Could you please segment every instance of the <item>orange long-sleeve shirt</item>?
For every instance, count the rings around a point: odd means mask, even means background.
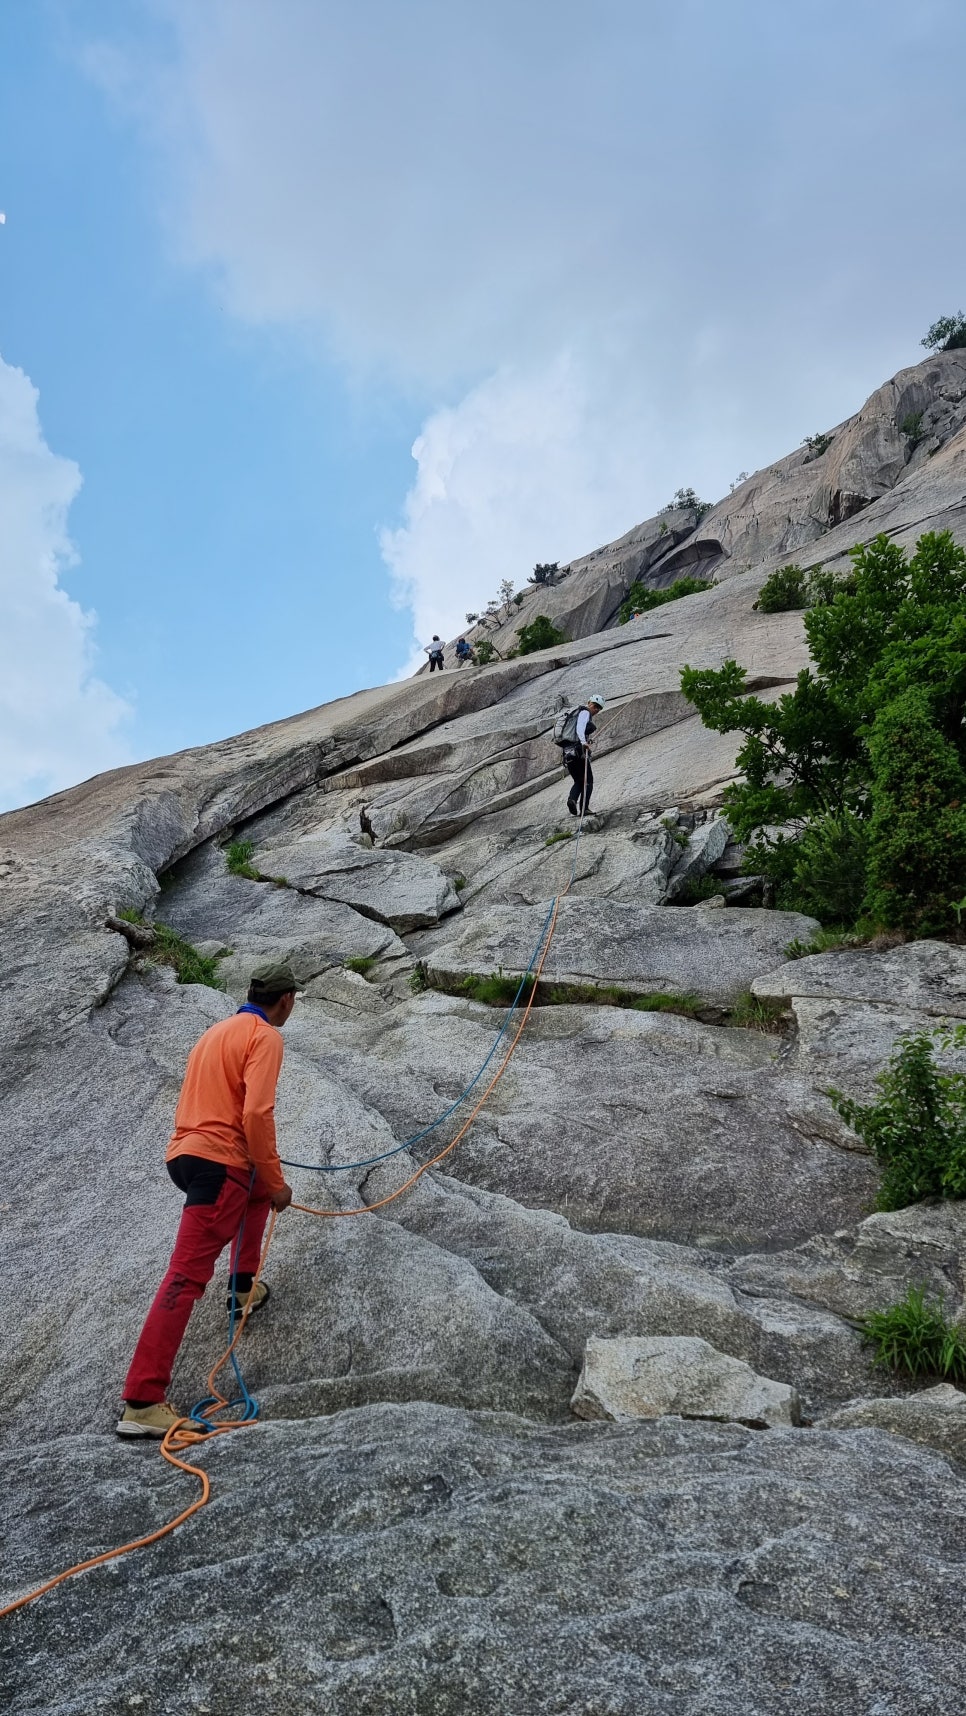
[[[281,1191],[285,1183],[277,1151],[274,1118],[276,1085],[284,1054],[281,1033],[256,1014],[242,1012],[209,1028],[191,1051],[175,1115],[175,1129],[166,1153],[167,1161],[184,1154],[199,1156],[249,1173],[252,1167],[269,1194]]]

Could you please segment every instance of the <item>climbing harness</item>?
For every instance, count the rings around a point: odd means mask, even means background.
[[[210,1481],[203,1468],[182,1456],[215,1437],[253,1425],[258,1419],[258,1402],[249,1392],[235,1354],[254,1304],[254,1296],[267,1260],[277,1220],[277,1212],[272,1212],[249,1296],[235,1327],[236,1308],[233,1276],[229,1316],[229,1343],[206,1378],[207,1395],[167,1430],[158,1451],[168,1464],[197,1479],[202,1489],[194,1501],[157,1530],[71,1566],[0,1609],[0,1619],[18,1611],[77,1574],[156,1543],[171,1534],[206,1505],[210,1497]],[[556,928],[560,902],[569,892],[576,877],[578,849],[584,816],[582,809],[574,837],[573,859],[567,884],[551,903],[529,963],[498,1034],[482,1066],[458,1098],[434,1122],[398,1146],[373,1158],[334,1166],[283,1161],[285,1165],[322,1172],[346,1172],[376,1164],[409,1149],[444,1123],[468,1098],[485,1073],[506,1034],[528,981],[531,987],[517,1027],[498,1068],[452,1140],[390,1193],[370,1204],[344,1209],[325,1209],[292,1202],[291,1209],[325,1219],[369,1214],[394,1202],[432,1168],[450,1155],[457,1147],[508,1068],[527,1023]],[[229,1361],[241,1393],[231,1398],[218,1388],[216,1380]],[[232,1244],[232,1254],[236,1256],[245,1222]],[[237,1415],[221,1419],[217,1415],[229,1411]],[[587,754],[585,750],[584,784],[586,790]]]

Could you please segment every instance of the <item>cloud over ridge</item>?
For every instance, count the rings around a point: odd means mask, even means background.
[[[80,472],[74,462],[53,453],[44,440],[38,414],[38,393],[24,372],[0,360],[0,514],[4,522],[0,548],[0,810],[49,793],[84,776],[129,760],[122,729],[130,707],[93,673],[93,614],[85,613],[60,585],[61,574],[77,559],[66,528],[69,509],[81,486]]]

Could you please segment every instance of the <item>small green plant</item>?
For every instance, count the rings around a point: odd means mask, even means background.
[[[676,846],[683,850],[688,848],[690,837],[687,831],[681,828],[669,817],[661,817],[661,824],[667,831]]]
[[[561,842],[573,839],[573,830],[561,830],[550,835],[544,842],[546,848]]]
[[[899,1209],[931,1197],[958,1199],[966,1198],[966,1073],[941,1071],[935,1062],[935,1045],[962,1047],[966,1041],[966,1028],[960,1026],[907,1034],[899,1038],[886,1069],[875,1078],[880,1094],[871,1104],[860,1104],[832,1088],[828,1093],[837,1111],[870,1148],[883,1171],[875,1207],[884,1211]]]
[[[474,645],[474,652],[478,666],[486,666],[498,657],[498,653],[491,639],[483,638]]]
[[[528,974],[523,980],[522,991],[520,977],[506,976],[501,971],[486,977],[469,974],[460,981],[459,992],[469,999],[485,1005],[508,1008],[514,1002],[519,990],[521,1002],[527,998],[534,985],[534,978]]]
[[[532,621],[516,630],[516,635],[519,639],[518,653],[522,656],[547,648],[553,647],[570,641],[567,634],[555,627],[547,615],[539,614]]]
[[[696,579],[692,577],[683,577],[664,589],[650,589],[638,579],[632,584],[618,611],[619,624],[626,624],[635,613],[645,613],[683,597],[706,592],[715,586],[713,580]]]
[[[900,433],[909,441],[910,450],[914,450],[923,438],[923,421],[924,413],[921,411],[908,413],[899,424]]]
[[[414,995],[419,995],[426,991],[429,986],[429,981],[426,967],[422,961],[418,961],[409,976],[408,981],[410,989]]]
[[[832,434],[823,433],[804,437],[802,444],[806,446],[807,452],[803,463],[807,463],[822,457],[831,445],[834,438]]]
[[[859,1328],[864,1341],[875,1349],[874,1363],[878,1366],[914,1377],[944,1378],[954,1383],[966,1382],[966,1340],[946,1319],[943,1299],[927,1301],[925,1287],[909,1287],[905,1299],[884,1310],[872,1312],[859,1321]]]
[[[633,1009],[646,1012],[665,1012],[687,1017],[693,1017],[705,1009],[706,1004],[695,992],[671,993],[656,992],[637,997],[632,1004]]]
[[[519,609],[522,605],[526,596],[526,592],[521,590],[513,596],[513,605]]]
[[[951,908],[956,917],[957,933],[961,931],[962,927],[962,914],[966,907],[966,896],[961,901],[951,903]]]
[[[785,1024],[785,1012],[783,1004],[779,999],[756,997],[749,991],[739,997],[729,1012],[727,1023],[740,1028],[756,1030],[768,1034],[782,1034]]]
[[[231,874],[253,880],[259,880],[259,874],[251,862],[254,851],[254,843],[248,840],[231,842],[225,850],[227,867]]]
[[[535,565],[532,577],[527,581],[534,585],[551,585],[555,582],[559,569],[559,563],[539,563]]]
[[[458,875],[452,879],[455,891],[460,892],[464,890],[467,885],[467,878],[463,875]]]
[[[218,962],[227,955],[221,952],[211,956],[202,955],[192,944],[182,939],[175,931],[160,923],[154,923],[155,943],[145,956],[153,963],[174,969],[178,984],[200,984],[222,991],[226,986],[218,971]]]
[[[708,874],[687,881],[674,898],[673,904],[679,906],[690,906],[722,894],[722,887],[720,879]]]
[[[377,962],[374,956],[352,956],[344,960],[344,968],[365,977]]]
[[[809,941],[805,942],[797,938],[787,944],[784,951],[787,959],[794,960],[820,953],[839,950],[862,945],[863,937],[844,928],[829,927],[817,930]]]
[[[932,350],[950,350],[966,347],[966,313],[961,311],[953,315],[943,316],[930,326],[925,336],[920,342],[923,347]]]

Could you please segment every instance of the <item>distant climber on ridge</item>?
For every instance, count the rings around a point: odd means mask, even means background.
[[[594,781],[591,763],[591,737],[595,730],[592,717],[604,707],[604,699],[595,693],[586,703],[575,707],[558,720],[558,726],[555,730],[555,741],[561,745],[564,765],[573,782],[567,803],[568,811],[575,816],[588,814]]]
[[[162,1438],[182,1415],[166,1399],[174,1364],[194,1303],[202,1297],[224,1246],[232,1244],[226,1309],[239,1315],[252,1299],[249,1315],[266,1303],[270,1291],[262,1281],[253,1289],[269,1207],[281,1212],[292,1202],[292,1190],[284,1179],[276,1145],[273,1104],[284,1051],[280,1031],[295,1005],[297,981],[289,964],[269,961],[252,971],[247,1001],[233,1016],[208,1028],[190,1053],[176,1111],[175,1130],[166,1151],[167,1172],[186,1198],[170,1263],[145,1320],[124,1385],[124,1411],[115,1429],[124,1438]]]
[[[460,666],[470,663],[474,661],[473,651],[463,636],[458,641],[455,647],[455,653]]]
[[[428,655],[430,674],[437,669],[442,671],[444,664],[443,645],[438,634],[434,634],[432,643],[424,647]]]

